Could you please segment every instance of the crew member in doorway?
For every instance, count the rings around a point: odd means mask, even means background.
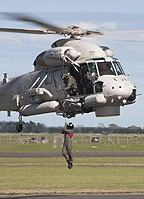
[[[77,95],[77,85],[76,81],[74,77],[68,73],[69,74],[64,74],[62,78],[63,79],[65,84],[66,84],[66,87],[62,90],[69,92],[67,93],[71,96],[73,96]]]
[[[73,133],[74,125],[70,122],[69,124],[65,123],[65,126],[62,132],[63,135],[64,133],[64,141],[62,149],[62,154],[66,160],[68,164],[68,168],[71,169],[72,169],[73,165],[73,161],[72,150],[72,141]]]

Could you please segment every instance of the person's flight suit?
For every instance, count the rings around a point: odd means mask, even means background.
[[[73,163],[72,148],[72,143],[73,129],[67,129],[67,127],[65,127],[62,133],[63,135],[64,133],[64,141],[62,149],[62,154],[65,158],[68,164],[68,168],[71,169],[73,165],[72,163]]]
[[[64,91],[67,91],[69,95],[71,95],[72,96],[77,94],[77,83],[74,77],[69,74],[64,74],[63,77],[64,81],[66,85],[66,88],[65,86]]]

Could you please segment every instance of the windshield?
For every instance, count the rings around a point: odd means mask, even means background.
[[[115,61],[113,63],[115,68],[118,75],[125,75],[125,74],[119,62]]]
[[[105,75],[116,75],[116,74],[113,67],[111,62],[97,62],[97,64],[100,76]]]

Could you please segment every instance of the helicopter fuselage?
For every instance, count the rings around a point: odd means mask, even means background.
[[[34,62],[35,67],[35,71],[10,79],[8,79],[6,75],[0,85],[0,111],[15,111],[20,113],[20,115],[26,116],[46,113],[55,112],[58,114],[69,117],[73,117],[77,114],[81,114],[95,111],[97,116],[115,116],[120,114],[120,106],[134,103],[136,98],[136,87],[129,81],[120,64],[119,60],[115,59],[111,50],[106,47],[100,47],[91,43],[75,39],[57,40],[52,46],[52,50],[45,51],[39,55]],[[67,86],[66,85],[62,78],[63,74],[69,74],[75,78],[77,83],[78,92],[73,96],[63,89]]]

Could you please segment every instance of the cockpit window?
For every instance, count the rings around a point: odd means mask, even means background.
[[[96,63],[95,62],[92,62],[88,63],[88,65],[89,71],[91,75],[94,80],[97,79],[98,75],[97,72]]]
[[[100,76],[105,75],[116,75],[116,74],[113,67],[111,62],[97,62],[97,64]]]
[[[113,63],[115,68],[118,75],[125,75],[125,74],[119,62],[114,61]]]
[[[96,66],[95,62],[91,62],[89,63],[88,64],[89,70],[91,73],[96,72]]]
[[[88,71],[87,63],[84,63],[80,65],[81,69],[83,72],[83,73],[87,73]]]

